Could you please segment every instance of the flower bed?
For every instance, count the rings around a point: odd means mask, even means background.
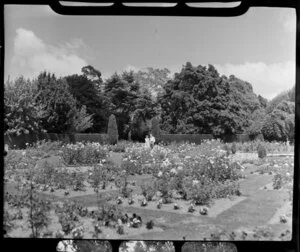
[[[257,140],[256,141],[252,141],[241,143],[236,143],[236,147],[238,151],[243,152],[257,152],[257,149],[259,145],[261,145],[266,148],[267,153],[293,153],[294,151],[294,146],[292,145],[288,145],[284,142],[269,142]]]
[[[85,144],[81,143],[78,143],[74,144],[69,144],[62,146],[61,150],[63,159],[66,165],[85,165],[98,163],[103,159],[107,158],[108,154],[108,149],[104,146],[103,146],[98,143],[87,143]]]
[[[94,200],[99,197],[102,201],[110,201],[111,205],[125,204],[125,197],[129,205],[147,207],[147,201],[152,207],[165,209],[162,205],[172,203],[171,208],[176,213],[176,202],[184,202],[187,207],[185,211],[190,211],[189,204],[200,205],[201,215],[206,215],[207,209],[203,205],[209,206],[217,199],[229,198],[241,195],[239,184],[245,169],[234,156],[223,151],[223,144],[218,140],[210,140],[199,145],[193,144],[185,144],[155,145],[153,149],[144,147],[143,143],[122,142],[118,147],[93,143],[82,143],[63,145],[56,143],[42,143],[29,147],[23,151],[10,150],[5,160],[5,179],[11,173],[14,179],[20,186],[21,191],[29,186],[33,186],[34,190],[51,195],[49,191],[54,195],[53,190],[60,190],[61,198],[75,197],[76,191],[81,191],[81,196],[88,194],[85,190],[94,195]],[[292,182],[293,176],[293,157],[267,157],[259,160],[255,154],[257,160],[250,165],[260,173],[272,172],[274,189],[280,189],[286,184]],[[64,230],[72,234],[72,230],[76,228],[73,224],[72,218],[84,218],[80,216],[64,216],[57,211],[59,222]],[[110,151],[119,151],[115,154],[123,158],[122,162],[118,165],[109,159]],[[48,155],[47,151],[61,156],[61,162],[54,163]],[[121,232],[121,225],[117,224],[117,219],[112,215],[112,220],[116,232]],[[114,195],[109,199],[99,196],[114,190]],[[103,229],[107,228],[103,222],[106,216],[97,227]],[[147,178],[136,183],[135,178],[144,176]],[[6,210],[7,223],[9,227],[10,213]],[[143,197],[142,201],[133,203],[131,199],[135,200],[139,197]],[[17,199],[13,201],[28,201],[29,198]],[[71,168],[65,166],[78,165],[78,169]],[[74,232],[77,236],[81,231],[76,229]],[[83,170],[81,165],[90,165]],[[37,205],[45,203],[37,201]]]

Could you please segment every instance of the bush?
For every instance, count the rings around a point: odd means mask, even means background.
[[[165,174],[163,174],[162,177],[158,178],[154,181],[154,185],[155,191],[160,191],[161,195],[162,193],[162,198],[167,198],[171,197],[170,184],[170,177]]]
[[[108,147],[110,151],[115,152],[122,153],[120,152],[124,153],[126,150],[126,142],[119,142],[115,145],[112,145]]]
[[[282,188],[283,184],[283,179],[281,175],[280,174],[276,174],[273,179],[273,188],[278,190],[278,189]]]
[[[237,147],[235,142],[234,142],[231,147],[231,151],[233,155],[234,154],[237,152]]]
[[[88,143],[84,144],[82,143],[79,143],[75,144],[66,144],[68,145],[62,147],[61,152],[62,150],[62,157],[66,165],[89,164],[94,164],[100,162],[100,160],[105,159],[107,156],[107,149],[99,144],[100,143]]]
[[[152,185],[150,184],[142,184],[141,187],[142,194],[146,199],[147,201],[151,201],[153,198],[156,192]]]
[[[41,140],[42,141],[38,141],[34,144],[34,148],[38,149],[40,151],[44,152],[48,154],[51,152],[52,153],[57,153],[61,148],[63,144],[63,142],[61,141],[57,141]]]
[[[146,228],[149,229],[153,229],[154,225],[154,224],[153,220],[150,220],[150,221],[146,223]]]
[[[226,152],[226,155],[229,156],[232,151],[230,145],[226,144],[225,143],[224,148]]]
[[[259,159],[260,158],[265,158],[267,156],[267,152],[265,147],[264,146],[260,144],[257,149]]]
[[[117,124],[115,116],[113,114],[109,116],[108,129],[107,133],[108,135],[108,142],[113,145],[117,144],[118,140],[119,137]]]
[[[212,192],[214,187],[212,183],[207,183],[207,182],[194,184],[188,179],[187,178],[184,182],[183,186],[184,190],[184,194],[187,200],[191,200],[197,205],[208,205],[210,204],[213,197]]]

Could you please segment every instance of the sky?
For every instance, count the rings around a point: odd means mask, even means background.
[[[185,62],[191,62],[194,66],[212,64],[216,67],[219,73],[228,76],[232,74],[252,84],[254,92],[270,99],[279,93],[292,87],[295,82],[296,14],[294,9],[282,8],[250,8],[248,12],[241,16],[228,18],[222,17],[186,17],[128,16],[65,16],[57,14],[48,6],[36,6],[6,5],[4,14],[5,20],[5,64],[4,68],[5,80],[9,77],[13,79],[21,75],[27,78],[34,78],[42,71],[46,70],[61,76],[80,74],[82,66],[91,65],[100,71],[104,80],[116,72],[120,73],[126,70],[142,70],[148,67],[161,68],[168,68],[172,74],[180,71]]]

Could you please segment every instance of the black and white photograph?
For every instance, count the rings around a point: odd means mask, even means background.
[[[252,7],[242,15],[230,17],[140,16],[95,15],[91,16],[59,15],[47,5],[8,5],[4,6],[4,40],[5,44],[4,77],[4,238],[56,238],[69,240],[58,251],[80,251],[73,248],[81,246],[97,246],[101,249],[83,251],[112,251],[108,244],[97,240],[80,244],[79,239],[121,240],[130,241],[121,245],[119,252],[175,251],[173,244],[165,241],[288,241],[292,240],[294,172],[296,55],[296,10],[291,8]],[[232,249],[216,248],[214,244],[199,245],[203,251],[236,251]],[[192,243],[181,250],[187,252],[197,251]]]

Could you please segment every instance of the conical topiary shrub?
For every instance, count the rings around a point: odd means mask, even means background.
[[[156,142],[160,142],[161,140],[161,131],[159,123],[159,121],[158,117],[154,117],[153,119],[152,117],[151,126],[151,133],[155,138]]]
[[[118,133],[118,129],[116,119],[114,115],[112,113],[109,118],[107,134],[108,136],[108,142],[113,145],[117,144],[119,136]]]

